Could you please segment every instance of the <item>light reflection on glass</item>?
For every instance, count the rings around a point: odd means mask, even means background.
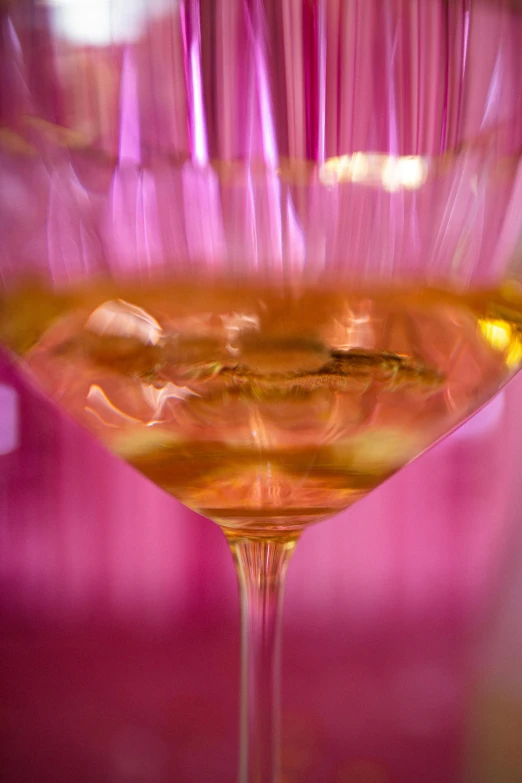
[[[86,329],[101,335],[136,339],[146,345],[157,345],[161,338],[163,331],[159,324],[151,315],[141,308],[137,307],[122,300],[107,301],[97,308],[89,317],[86,323]]]
[[[334,185],[341,182],[347,182],[362,183],[381,187],[388,191],[393,192],[403,189],[412,190],[418,189],[425,183],[428,173],[428,164],[426,158],[419,156],[398,156],[358,152],[351,155],[345,155],[329,159],[319,168],[319,177],[321,182],[326,185]]]
[[[84,408],[87,412],[91,413],[100,420],[102,424],[108,427],[114,427],[121,426],[121,421],[132,424],[141,424],[141,420],[122,411],[110,401],[105,392],[98,384],[91,384],[87,397],[89,404]]]
[[[500,352],[505,352],[505,362],[508,367],[515,367],[520,361],[522,357],[522,341],[519,334],[517,335],[511,325],[505,321],[500,319],[481,319],[478,323],[480,331],[485,340],[493,347]]]
[[[178,5],[178,0],[39,0],[39,4],[51,8],[52,22],[57,34],[74,43],[82,43],[97,46],[105,46],[113,42],[132,41],[138,38],[147,19],[161,14]]]

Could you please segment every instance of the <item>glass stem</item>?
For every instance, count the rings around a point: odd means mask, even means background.
[[[227,535],[234,559],[238,576],[241,606],[242,643],[239,783],[278,783],[280,776],[280,679],[281,657],[281,621],[286,570],[298,536],[278,539],[235,537]]]

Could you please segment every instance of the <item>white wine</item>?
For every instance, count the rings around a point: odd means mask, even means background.
[[[58,294],[32,282],[3,297],[0,313],[0,339],[19,355],[43,389],[75,419],[94,433],[107,447],[188,506],[215,520],[230,533],[278,536],[335,513],[359,499],[457,425],[488,400],[518,368],[522,361],[522,297],[516,286],[464,294],[433,288],[342,289],[256,286],[247,284],[173,282],[131,287],[102,282]]]

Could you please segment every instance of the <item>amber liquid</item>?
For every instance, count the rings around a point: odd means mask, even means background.
[[[438,289],[331,290],[293,287],[272,289],[240,284],[191,284],[174,280],[168,284],[128,287],[102,283],[57,295],[32,283],[3,298],[0,313],[0,339],[20,355],[36,380],[54,400],[116,453],[173,496],[232,531],[271,535],[300,528],[343,509],[373,489],[483,405],[522,363],[522,296],[513,286],[465,295]]]

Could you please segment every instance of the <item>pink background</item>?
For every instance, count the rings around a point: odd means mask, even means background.
[[[238,606],[232,562],[219,529],[168,497],[110,455],[38,397],[4,363],[0,381],[18,394],[19,446],[13,421],[12,393],[1,392],[0,447],[14,450],[0,456],[0,744],[2,781],[26,783],[33,780],[96,783],[148,783],[234,780],[236,763],[239,647]],[[522,566],[522,549],[517,555],[522,377],[467,425],[349,511],[305,533],[288,572],[283,663],[283,781],[449,782],[463,780],[479,666],[482,679],[501,662],[504,683],[520,691],[521,671],[512,645],[522,624],[511,587]]]

